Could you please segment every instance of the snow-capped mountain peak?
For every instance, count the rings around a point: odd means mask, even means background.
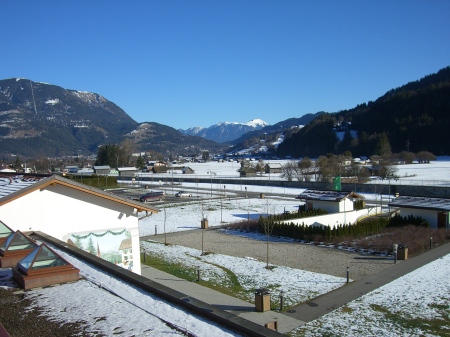
[[[244,124],[250,126],[255,128],[255,129],[264,127],[270,125],[264,121],[260,119],[254,119]]]
[[[184,133],[190,135],[194,135],[199,136],[222,143],[223,142],[231,141],[238,138],[249,131],[258,130],[269,124],[260,119],[254,119],[245,123],[235,122],[220,122],[207,128],[197,127],[190,128],[186,130],[178,130]]]

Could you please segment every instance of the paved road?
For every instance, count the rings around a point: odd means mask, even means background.
[[[275,311],[256,312],[255,305],[236,298],[202,286],[197,283],[178,278],[172,275],[143,264],[141,266],[141,275],[165,286],[184,294],[188,297],[194,298],[200,301],[211,305],[217,308],[231,313],[235,315],[262,326],[268,323],[276,321],[278,326],[278,332],[282,333],[286,333],[305,323],[297,319]]]

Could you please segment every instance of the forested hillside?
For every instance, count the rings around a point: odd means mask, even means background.
[[[65,89],[59,86],[18,78],[0,80],[0,158],[7,160],[12,155],[19,155],[26,158],[71,156],[76,155],[88,155],[97,153],[98,147],[107,144],[118,144],[128,138],[133,145],[130,151],[155,151],[166,154],[201,154],[202,150],[215,151],[221,151],[224,146],[199,137],[185,135],[170,127],[155,123],[137,123],[122,109],[99,94],[82,91]]]
[[[330,114],[323,114],[288,138],[278,147],[277,154],[281,156],[290,155],[300,157],[304,156],[315,157],[329,153],[339,154],[349,150],[354,156],[378,154],[381,144],[389,146],[391,151],[397,153],[404,151],[413,152],[428,151],[438,155],[450,155],[450,143],[448,139],[450,127],[450,66],[432,75],[427,76],[422,79],[391,90],[375,101],[361,104],[352,109]]]

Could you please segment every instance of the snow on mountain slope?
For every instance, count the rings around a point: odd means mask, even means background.
[[[199,136],[221,143],[233,140],[238,138],[249,131],[258,130],[269,124],[260,119],[254,119],[245,123],[233,122],[221,122],[211,126],[207,128],[199,127],[195,127],[184,130],[180,129],[179,131],[185,134]]]

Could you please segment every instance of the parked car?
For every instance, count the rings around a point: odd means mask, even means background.
[[[160,191],[156,191],[154,192],[149,192],[139,198],[140,202],[146,202],[159,200],[160,202],[165,196],[164,192]]]
[[[180,191],[176,193],[175,196],[178,197],[192,197],[192,194],[189,193],[185,191]]]

